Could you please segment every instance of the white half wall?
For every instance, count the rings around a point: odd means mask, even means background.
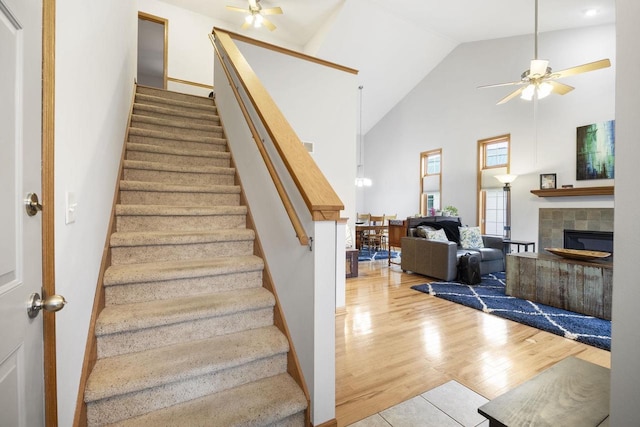
[[[57,2],[56,11],[55,153],[55,211],[56,291],[69,301],[64,310],[56,314],[58,425],[64,427],[72,425],[88,329],[101,259],[105,242],[134,83],[136,62],[137,16],[134,3],[128,1],[108,2],[89,2],[78,0]],[[74,192],[77,198],[76,222],[65,225],[65,192]]]
[[[306,232],[312,240],[311,248],[300,244],[271,178],[254,141],[220,64],[215,60],[217,93],[216,100],[228,141],[252,215],[258,236],[288,326],[310,395],[311,405],[311,420],[314,426],[335,418],[335,341],[336,235],[336,221],[313,222],[311,216],[285,167],[275,154],[275,150],[256,117],[252,118],[265,138],[265,146]]]
[[[475,225],[477,221],[477,140],[507,134],[511,134],[511,173],[520,176],[512,186],[512,235],[514,239],[537,241],[539,207],[613,207],[613,196],[549,198],[538,198],[529,192],[539,188],[539,173],[557,173],[558,185],[591,186],[614,185],[612,180],[576,181],[576,127],[615,118],[614,101],[616,60],[615,26],[600,26],[540,34],[539,57],[548,60],[555,71],[604,58],[611,58],[613,67],[562,79],[564,83],[575,86],[575,90],[564,96],[554,95],[539,101],[537,112],[532,103],[517,98],[497,107],[496,102],[509,93],[514,87],[476,89],[481,85],[518,80],[523,70],[528,68],[533,49],[533,35],[461,44],[419,84],[364,137],[364,162],[366,173],[374,182],[373,186],[365,189],[357,207],[362,212],[397,212],[400,218],[417,214],[419,210],[420,152],[442,148],[442,205],[456,205],[465,224]]]
[[[640,3],[635,0],[616,0],[617,15],[618,65],[616,78],[617,82],[616,97],[616,138],[618,142],[616,149],[616,199],[615,220],[613,304],[612,315],[612,366],[610,416],[610,426],[628,426],[640,424],[640,394],[637,389],[640,382],[640,312],[637,305],[640,300],[640,289],[638,281],[637,243],[640,239],[640,231],[637,212],[640,207],[640,199],[638,195],[638,164],[637,160],[640,156],[640,146],[637,142],[637,128],[640,121],[640,82],[637,76],[640,65],[640,51],[637,46],[640,35],[637,23],[640,18]]]

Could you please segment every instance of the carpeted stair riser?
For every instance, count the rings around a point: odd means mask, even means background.
[[[217,336],[273,325],[273,308],[234,313],[221,317],[200,318],[182,323],[171,324],[153,328],[135,330],[129,333],[122,333],[99,336],[98,341],[98,358],[110,357],[134,352],[138,352],[168,345],[177,344],[193,340],[205,339]]]
[[[239,241],[235,242],[214,242],[194,244],[161,245],[130,247],[116,247],[112,249],[112,265],[139,263],[144,263],[154,261],[170,261],[194,259],[203,259],[218,256],[241,256],[253,253],[253,242],[249,241]]]
[[[133,353],[98,360],[88,381],[85,395],[89,425],[101,425],[117,421],[216,392],[286,372],[286,353],[289,349],[286,338],[273,326],[262,328]]]
[[[176,140],[184,143],[193,142],[201,144],[209,144],[213,149],[217,149],[220,151],[226,151],[226,139],[220,134],[213,133],[206,136],[191,135],[180,132],[167,132],[154,129],[139,128],[132,125],[129,129],[129,142],[140,142],[130,138],[133,136],[137,136],[145,138],[149,138],[152,142],[160,143],[164,140],[172,141],[174,147],[192,148],[187,144],[177,144]],[[195,145],[194,148],[206,147],[206,145],[199,146]],[[220,147],[212,147],[217,145]]]
[[[226,392],[201,398],[116,424],[114,427],[153,427],[164,426],[181,427],[204,426],[268,426],[291,427],[304,425],[304,410],[306,406],[306,399],[292,379],[286,374],[271,377],[235,388]],[[259,396],[248,406],[246,398],[247,396]],[[277,389],[277,393],[272,392]]]
[[[238,215],[215,215],[181,216],[177,215],[171,216],[134,215],[118,216],[116,220],[117,231],[122,232],[156,230],[181,230],[185,231],[215,228],[222,229],[241,228],[246,225],[246,216],[242,214]]]
[[[252,255],[244,257],[222,257],[192,261],[183,261],[171,263],[150,263],[146,264],[111,266],[105,272],[104,281],[106,305],[114,305],[155,300],[176,298],[236,290],[261,287],[264,264],[261,258]]]
[[[223,192],[219,192],[213,189],[200,192],[188,190],[192,187],[184,186],[184,190],[168,191],[137,189],[123,189],[121,185],[121,202],[124,204],[170,204],[192,206],[209,206],[218,204],[232,206],[238,205],[240,200],[239,193]],[[156,184],[163,185],[161,182]]]
[[[144,205],[116,205],[116,230],[120,232],[132,231],[175,230],[187,231],[214,228],[219,229],[242,228],[246,226],[246,206],[231,206],[224,209],[216,209],[200,207],[187,207],[180,209],[170,209],[164,206]]]
[[[162,126],[150,123],[142,122],[138,120],[132,120],[130,129],[135,129],[137,133],[143,132],[147,131],[149,136],[155,136],[159,138],[168,139],[187,141],[210,141],[214,138],[223,139],[224,135],[220,127],[213,127],[210,129],[187,129],[177,126],[170,125]]]
[[[169,105],[159,105],[139,103],[135,103],[133,109],[133,114],[135,115],[151,117],[163,119],[176,120],[176,119],[185,120],[187,119],[191,122],[196,124],[215,125],[220,125],[220,119],[218,115],[211,111],[211,112],[202,110],[184,111],[179,109],[173,108]]]
[[[177,148],[181,148],[201,150],[209,150],[221,152],[225,152],[227,148],[225,138],[191,138],[194,140],[174,139],[168,139],[166,135],[158,132],[154,133],[144,129],[129,128],[129,135],[128,142],[151,145]]]
[[[162,163],[142,162],[125,160],[123,176],[124,180],[158,182],[186,185],[234,185],[234,170],[230,168],[212,167],[194,166],[170,165]]]
[[[162,131],[165,127],[174,129],[177,132],[187,132],[195,130],[218,133],[222,133],[222,127],[218,124],[213,123],[213,120],[219,116],[212,115],[210,120],[205,123],[195,123],[188,117],[176,117],[162,118],[138,114],[132,114],[131,119],[132,127],[150,129],[154,129]],[[141,126],[143,125],[148,125],[145,127]]]
[[[223,132],[221,126],[198,124],[192,124],[187,120],[172,120],[160,119],[144,116],[133,115],[131,121],[131,127],[139,129],[149,129],[169,134],[179,134],[185,136],[208,137],[223,137]]]
[[[127,304],[137,302],[161,299],[169,299],[192,295],[205,294],[224,291],[257,287],[262,286],[262,271],[257,271],[230,274],[174,279],[159,281],[135,282],[105,287],[105,298],[106,304],[111,305]]]
[[[220,392],[241,385],[262,379],[268,371],[270,376],[286,372],[286,353],[259,359],[245,364],[239,367],[199,375],[195,377],[143,390],[139,392],[122,395],[87,403],[87,411],[88,427],[100,426],[137,416],[211,394]],[[251,396],[244,398],[249,405]]]
[[[209,166],[230,167],[230,154],[225,152],[206,150],[182,150],[169,147],[160,147],[153,145],[130,143],[127,146],[126,160],[153,162],[161,162],[179,165]]]
[[[134,105],[144,105],[172,110],[180,114],[210,114],[217,115],[218,113],[217,109],[214,104],[209,105],[189,103],[177,100],[167,99],[150,95],[140,94],[136,94]]]
[[[195,105],[210,106],[214,106],[214,101],[213,99],[200,96],[168,91],[161,89],[143,86],[138,86],[136,93],[139,95],[145,95],[159,97],[163,99],[168,100],[183,102]]]
[[[273,325],[273,308],[275,301],[272,294],[261,287],[214,294],[178,298],[170,305],[166,304],[166,300],[148,301],[123,305],[106,307],[96,326],[96,333],[98,340],[98,358],[102,358],[196,340]]]

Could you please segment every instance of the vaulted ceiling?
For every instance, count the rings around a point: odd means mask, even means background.
[[[240,30],[244,15],[225,9],[227,5],[248,9],[248,0],[161,0],[213,18],[217,21],[226,23],[224,28],[360,70],[357,83],[363,86],[363,132],[365,133],[423,79],[458,45],[462,43],[528,34],[532,34],[532,54],[533,58],[534,0],[260,0],[263,8],[280,6],[284,13],[267,17],[278,27],[273,33],[263,27]],[[588,26],[615,23],[615,0],[539,0],[539,31],[543,32]],[[589,9],[597,10],[596,16],[586,16]]]

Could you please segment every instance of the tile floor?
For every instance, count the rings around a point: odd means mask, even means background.
[[[457,427],[461,426],[470,427],[488,427],[490,422],[477,412],[477,408],[489,401],[485,398],[453,380],[415,397],[351,425],[348,427]]]

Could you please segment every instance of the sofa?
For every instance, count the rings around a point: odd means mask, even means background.
[[[459,257],[467,253],[476,254],[480,259],[480,269],[482,274],[504,271],[505,265],[503,237],[482,235],[482,248],[477,247],[471,248],[462,248],[460,241],[460,233],[456,233],[462,225],[459,217],[421,217],[421,218],[407,218],[407,237],[401,238],[401,267],[403,271],[415,273],[447,281],[455,280],[458,273],[457,269]],[[448,240],[442,241],[422,237],[420,232],[426,229],[444,230]]]

